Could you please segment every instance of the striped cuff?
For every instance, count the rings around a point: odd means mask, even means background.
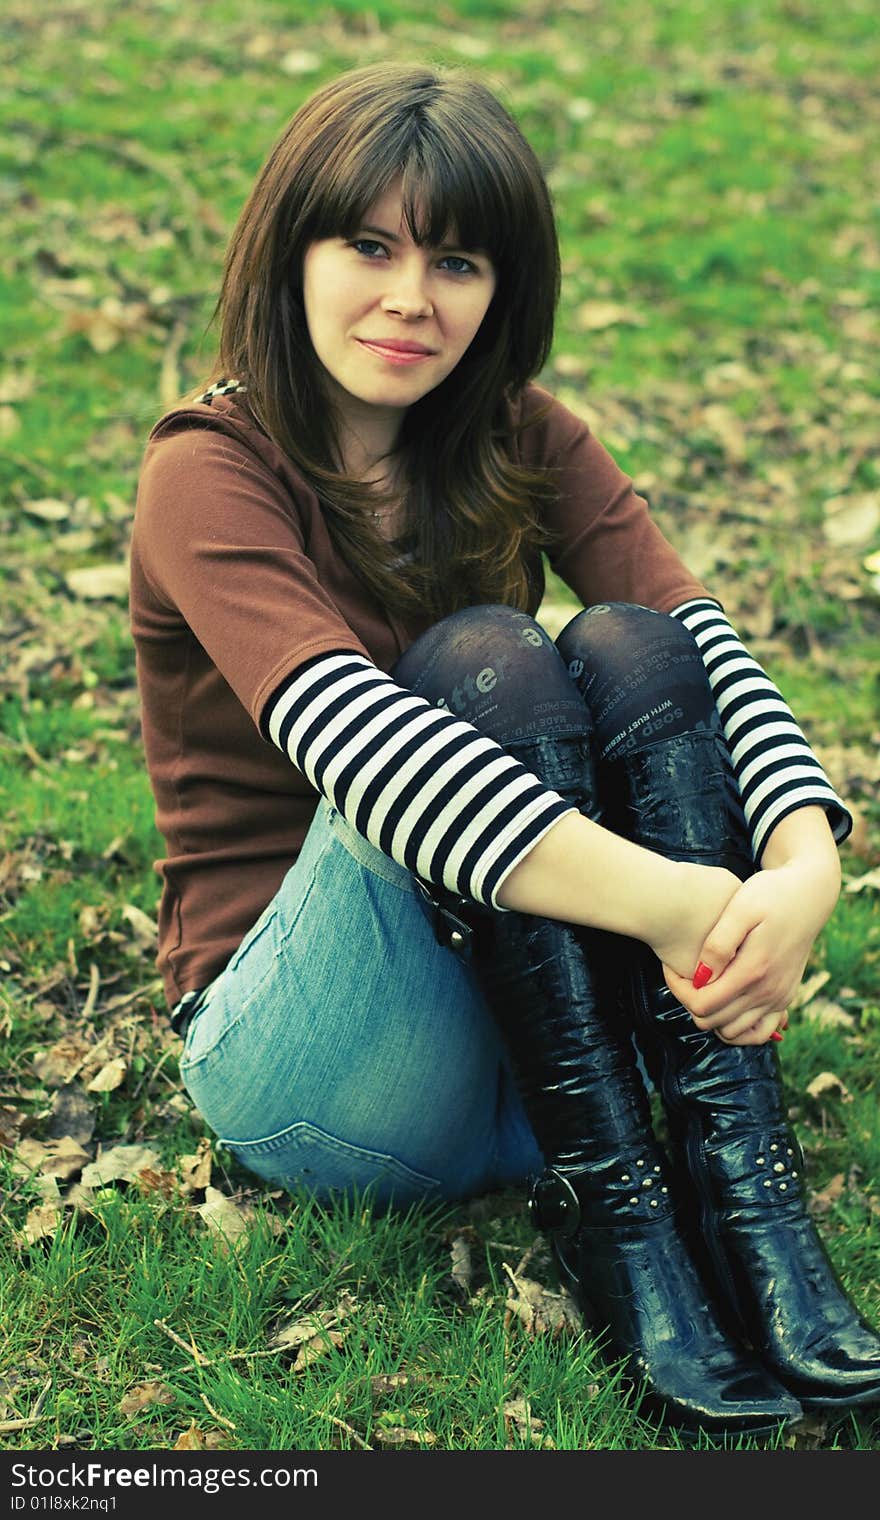
[[[837,844],[843,841],[851,831],[853,819],[831,784],[778,689],[746,649],[718,604],[706,597],[684,603],[670,612],[694,635],[704,663],[720,717],[751,836],[755,860],[759,860],[771,832],[787,814],[807,805],[823,806]]]

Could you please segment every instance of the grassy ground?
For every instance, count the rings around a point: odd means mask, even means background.
[[[877,1059],[880,1049],[877,760],[880,609],[876,348],[879,271],[871,96],[879,58],[873,8],[864,0],[757,7],[743,3],[453,0],[427,13],[414,5],[217,0],[209,14],[165,0],[121,6],[8,2],[0,43],[0,199],[6,236],[1,256],[0,468],[4,637],[0,882],[2,1258],[0,1337],[0,1444],[11,1449],[206,1447],[642,1448],[677,1444],[624,1404],[593,1339],[572,1323],[543,1243],[533,1241],[516,1195],[384,1220],[356,1204],[328,1212],[270,1190],[227,1166],[181,1091],[153,964],[158,840],[143,766],[125,606],[125,551],[140,455],[152,420],[206,370],[211,345],[201,337],[213,303],[225,241],[258,166],[293,109],[318,82],[361,61],[386,56],[470,63],[498,87],[540,152],[558,204],[567,281],[548,385],[588,418],[641,488],[691,566],[710,583],[786,692],[858,819],[844,856],[847,890],[817,949],[783,1053],[789,1099],[808,1158],[814,1208],[835,1261],[862,1310],[880,1320]],[[784,1438],[787,1446],[878,1448],[880,1431],[868,1418],[813,1418]],[[115,1179],[82,1170],[123,1144]],[[552,583],[548,620],[571,598]]]

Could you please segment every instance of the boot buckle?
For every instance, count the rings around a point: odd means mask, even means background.
[[[543,1232],[553,1232],[565,1239],[571,1238],[577,1231],[581,1218],[580,1202],[571,1182],[562,1174],[551,1167],[532,1182],[528,1205],[529,1214],[534,1227]]]

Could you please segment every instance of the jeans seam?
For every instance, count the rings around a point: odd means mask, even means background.
[[[379,1151],[341,1139],[307,1120],[301,1119],[268,1136],[249,1140],[231,1138],[218,1134],[218,1142],[228,1149],[256,1152],[259,1147],[261,1154],[270,1155],[277,1154],[294,1131],[301,1130],[316,1136],[332,1150],[343,1156],[352,1152],[362,1157],[397,1168],[413,1179],[439,1187],[442,1180],[418,1170],[390,1153]]]

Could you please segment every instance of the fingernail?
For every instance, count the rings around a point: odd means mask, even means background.
[[[710,980],[713,974],[711,968],[700,962],[698,965],[694,974],[692,984],[694,988],[698,990],[707,984]]]
[[[777,1042],[782,1042],[784,1036],[782,1032],[778,1031],[775,1031],[770,1035],[770,1039]]]

